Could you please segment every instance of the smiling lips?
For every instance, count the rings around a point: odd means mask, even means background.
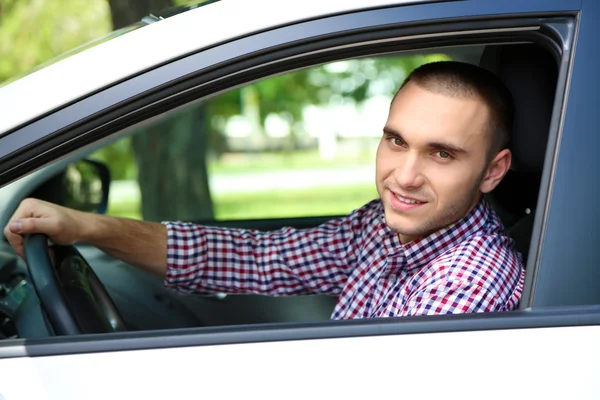
[[[392,207],[399,210],[408,210],[416,208],[426,203],[427,202],[417,200],[412,198],[402,196],[391,191],[390,190],[391,203]]]

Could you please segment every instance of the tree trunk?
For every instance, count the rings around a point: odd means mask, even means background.
[[[144,219],[150,221],[175,220],[194,221],[213,220],[213,208],[209,188],[206,164],[206,151],[208,143],[208,132],[205,122],[205,107],[201,104],[180,112],[172,118],[158,122],[150,127],[135,134],[132,144],[139,171],[138,178],[141,194],[141,212]],[[113,27],[117,29],[128,25],[153,12],[168,8],[173,5],[171,0],[109,0]]]
[[[111,12],[111,17],[114,29],[119,29],[131,24],[154,12],[160,11],[169,8],[173,6],[173,0],[108,0]]]
[[[132,142],[139,169],[138,180],[142,194],[142,214],[145,220],[159,221],[164,220],[202,221],[213,218],[213,210],[210,196],[206,166],[206,138],[203,115],[204,107],[195,108],[178,113],[175,117],[160,122],[135,135]]]

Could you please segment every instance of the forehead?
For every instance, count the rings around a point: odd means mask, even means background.
[[[466,97],[462,96],[453,97],[448,94],[438,93],[424,88],[410,81],[400,91],[393,101],[391,105],[386,126],[400,133],[406,141],[412,141],[416,143],[436,141],[441,142],[450,142],[457,145],[468,146],[486,145],[489,140],[488,130],[489,112],[487,105],[480,97],[475,95]]]

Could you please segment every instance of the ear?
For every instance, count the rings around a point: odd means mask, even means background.
[[[509,149],[504,149],[498,153],[490,163],[485,174],[480,186],[480,191],[483,193],[489,193],[497,186],[506,174],[510,167],[512,159],[512,154]]]

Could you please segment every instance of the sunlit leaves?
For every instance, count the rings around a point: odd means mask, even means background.
[[[18,75],[65,52],[106,34],[112,30],[108,5],[107,1],[95,0],[71,0],[67,1],[21,0],[17,1],[5,0],[0,0],[0,82],[13,76]]]

